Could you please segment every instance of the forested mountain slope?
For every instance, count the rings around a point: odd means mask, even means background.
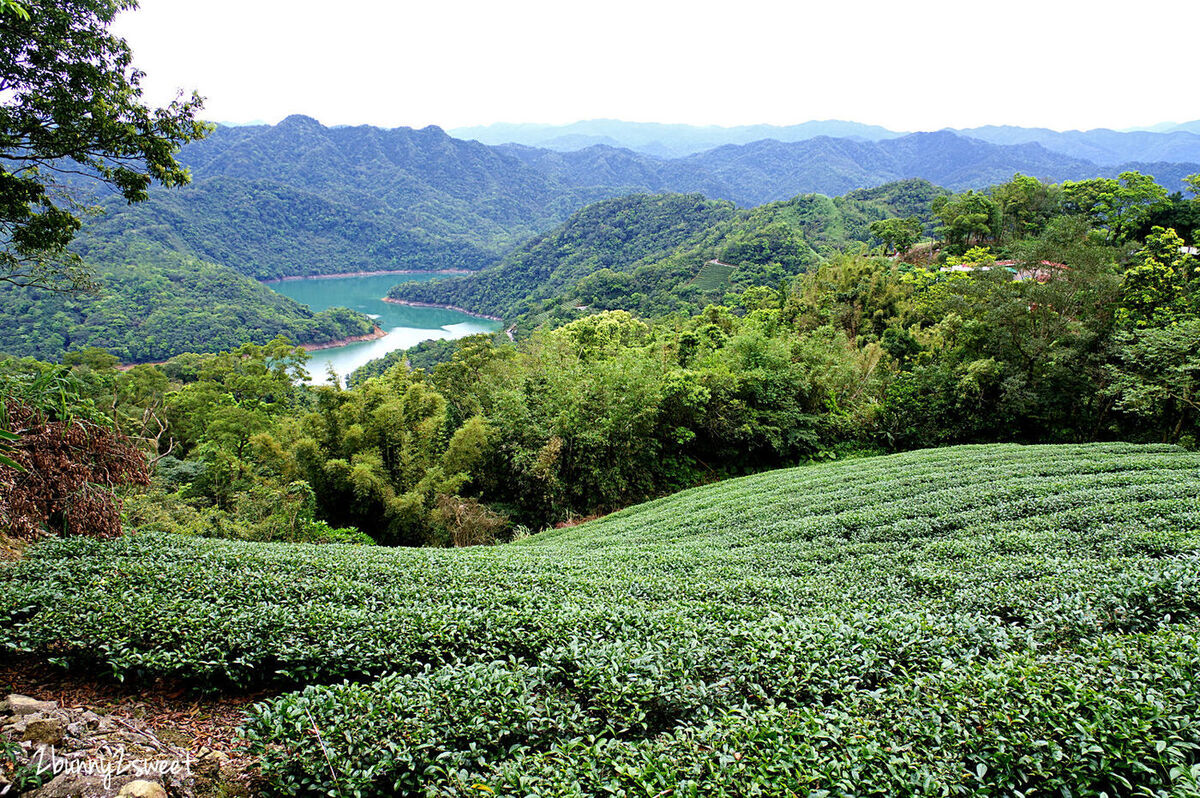
[[[922,133],[876,142],[824,136],[798,142],[762,140],[741,145],[727,145],[681,159],[667,160],[647,158],[631,151],[598,145],[571,152],[557,152],[518,145],[499,147],[550,178],[566,185],[582,186],[600,183],[635,185],[649,191],[700,192],[711,198],[729,199],[745,207],[785,199],[804,193],[819,193],[833,196],[902,179],[920,178],[954,189],[979,188],[1006,180],[1018,172],[1050,180],[1079,179],[1117,172],[1086,161],[1055,153],[1037,144],[996,145],[946,132]],[[1178,178],[1199,168],[1193,164],[1177,174],[1172,168],[1163,181],[1170,186],[1178,185]]]
[[[0,288],[0,354],[58,360],[64,352],[95,346],[103,348],[128,363],[161,360],[186,352],[208,352],[235,348],[244,343],[264,344],[280,334],[296,343],[319,344],[371,333],[375,325],[366,315],[343,308],[316,312],[229,268],[141,242],[105,253],[100,271],[103,287],[99,296],[74,296],[32,288]]]
[[[1097,175],[1100,171],[1092,164],[1053,153],[1036,144],[998,146],[944,132],[915,134],[876,143],[824,137],[790,144],[767,140],[740,146],[727,146],[689,157],[683,161],[719,178],[739,203],[753,205],[784,199],[803,193],[818,193],[834,196],[856,189],[908,178],[922,178],[951,189],[977,188],[1004,181],[1017,172],[1052,180],[1075,179]]]
[[[356,204],[349,198],[325,197],[308,190],[264,179],[248,180],[221,176],[169,192],[157,193],[144,205],[115,209],[88,227],[75,248],[89,259],[102,259],[102,251],[113,242],[138,239],[228,267],[259,280],[291,275],[329,274],[394,269],[479,269],[495,261],[496,254],[478,244],[448,236],[434,236],[422,229],[406,227],[383,211]]]
[[[154,191],[149,202],[128,208],[110,202],[107,216],[86,228],[82,247],[133,234],[156,240],[199,257],[211,259],[258,278],[387,269],[480,268],[505,249],[564,218],[570,211],[603,194],[559,188],[511,157],[479,144],[450,138],[437,129],[326,128],[306,117],[293,116],[273,127],[219,128],[208,139],[182,151],[179,159],[193,170],[193,185],[181,192]]]
[[[824,136],[791,143],[768,140],[725,146],[684,158],[664,159],[604,145],[565,153],[514,145],[492,146],[453,138],[437,128],[325,127],[307,117],[293,116],[274,126],[219,128],[207,139],[184,147],[179,160],[193,170],[194,185],[177,192],[154,191],[149,201],[133,207],[109,201],[106,216],[87,224],[79,246],[85,254],[116,239],[136,236],[257,278],[392,269],[481,269],[532,236],[549,229],[589,202],[639,192],[699,193],[748,207],[812,192],[835,196],[897,180],[919,177],[952,189],[979,188],[1005,180],[1017,172],[1052,180],[1077,179],[1120,171],[1049,151],[1038,144],[996,145],[945,132],[916,134],[876,142]],[[1200,172],[1200,165],[1143,167],[1174,191],[1182,175]]]
[[[391,291],[394,298],[454,305],[489,314],[508,314],[536,299],[550,297],[602,269],[627,271],[639,263],[665,258],[675,249],[690,244],[714,228],[728,224],[739,213],[731,203],[709,200],[698,194],[682,195],[636,195],[603,201],[584,208],[551,232],[536,237],[505,257],[503,262],[476,275],[436,282],[425,289],[411,282]]]
[[[402,283],[391,291],[392,298],[458,306],[476,312],[510,317],[536,309],[544,302],[602,308],[619,307],[655,316],[687,303],[698,307],[720,300],[727,289],[774,284],[818,263],[823,254],[852,243],[872,241],[870,222],[886,218],[917,216],[926,227],[932,224],[931,206],[934,197],[949,193],[923,180],[909,180],[849,193],[836,199],[813,193],[747,210],[697,195],[637,195],[599,202],[577,212],[565,224],[522,245],[496,266],[472,275],[431,283]]]

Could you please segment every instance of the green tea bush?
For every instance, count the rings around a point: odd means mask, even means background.
[[[230,685],[303,689],[256,705],[245,731],[276,791],[294,795],[514,794],[599,795],[1195,795],[1200,609],[1200,455],[1168,447],[1105,444],[1070,446],[968,446],[846,461],[767,473],[687,491],[572,528],[544,532],[505,546],[449,550],[249,543],[143,533],[114,541],[62,540],[40,545],[23,561],[0,569],[0,646],[135,679],[179,677],[208,690]]]
[[[1195,633],[1171,629],[1152,635],[1103,637],[1075,652],[1018,653],[947,672],[915,676],[886,691],[859,691],[844,701],[798,708],[770,707],[754,714],[732,713],[715,723],[677,729],[658,738],[630,743],[608,739],[568,739],[549,752],[526,752],[499,767],[487,784],[496,794],[533,795],[667,794],[693,796],[943,796],[947,795],[1194,796],[1200,789],[1197,747],[1200,743],[1200,641]]]
[[[429,782],[452,781],[467,787],[490,774],[489,763],[503,761],[518,752],[546,751],[561,737],[571,735],[586,726],[581,711],[559,695],[542,691],[544,669],[522,667],[513,662],[482,662],[462,667],[423,670],[410,675],[390,675],[370,685],[345,683],[320,689],[310,688],[258,709],[244,734],[261,753],[264,770],[277,774],[276,789],[298,796],[329,790],[328,778],[333,775],[333,788],[340,794],[416,794]]]

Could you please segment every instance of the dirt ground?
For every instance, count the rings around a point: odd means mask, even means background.
[[[210,695],[199,694],[168,683],[132,686],[122,685],[100,675],[63,671],[31,656],[0,657],[0,698],[14,692],[40,700],[56,701],[63,708],[88,709],[96,713],[146,724],[163,741],[187,750],[197,759],[212,750],[228,756],[228,767],[235,780],[252,784],[258,772],[236,733],[250,704],[271,696],[270,692]]]

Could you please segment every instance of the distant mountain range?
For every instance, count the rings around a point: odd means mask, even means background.
[[[562,125],[506,124],[451,129],[450,135],[491,145],[513,143],[559,151],[572,151],[596,145],[624,148],[655,157],[678,158],[723,146],[770,140],[786,143],[804,141],[825,136],[875,142],[909,135],[878,126],[835,120],[813,121],[791,126],[758,125],[726,127],[624,122],[616,120],[591,120]],[[1050,151],[1108,166],[1134,161],[1151,162],[1200,162],[1200,120],[1182,124],[1168,123],[1151,130],[1117,131],[1105,129],[1059,132],[1047,129],[1000,126],[954,129],[950,132],[995,144],[1040,144]]]
[[[1116,174],[1132,167],[1153,175],[1172,190],[1181,189],[1183,176],[1200,171],[1196,163],[1127,163],[1105,167],[1086,160],[1054,153],[1037,143],[998,145],[944,131],[932,133],[918,133],[876,142],[824,136],[797,142],[763,140],[741,145],[727,145],[679,159],[661,160],[625,150],[599,145],[564,153],[515,145],[500,145],[497,149],[513,155],[554,180],[569,186],[634,185],[653,191],[700,192],[713,199],[728,199],[745,207],[785,199],[804,193],[819,193],[833,196],[902,179],[921,178],[954,190],[984,187],[1009,180],[1017,172],[1055,181]]]
[[[1178,126],[1162,132],[1138,131],[1119,132],[1105,129],[1059,132],[1045,129],[992,126],[958,131],[963,135],[996,144],[1016,144],[1037,143],[1051,151],[1090,161],[1100,165],[1113,165],[1132,161],[1155,162],[1200,162],[1200,121]]]
[[[555,224],[581,206],[612,193],[557,187],[510,155],[478,143],[453,139],[439,129],[325,128],[309,117],[293,116],[274,126],[220,127],[206,139],[186,146],[177,157],[192,171],[193,184],[180,190],[154,190],[147,202],[130,207],[116,198],[106,203],[107,215],[87,225],[78,246],[86,254],[99,244],[119,238],[143,238],[258,278],[394,269],[479,268],[495,260],[498,253]]]
[[[116,196],[96,198],[106,214],[88,219],[74,247],[107,278],[108,295],[81,302],[0,287],[0,313],[9,323],[0,336],[0,351],[53,357],[58,351],[89,344],[107,346],[127,360],[146,360],[246,340],[265,341],[281,331],[302,342],[321,342],[361,333],[368,320],[353,314],[314,314],[254,283],[253,279],[366,271],[466,269],[483,274],[419,289],[425,298],[506,315],[556,302],[566,285],[608,263],[647,312],[720,298],[728,283],[717,268],[697,282],[693,267],[777,222],[794,231],[797,271],[849,241],[868,241],[870,220],[925,213],[933,196],[947,189],[985,188],[1019,173],[1056,181],[1115,175],[1128,168],[1152,175],[1172,191],[1182,189],[1181,177],[1200,172],[1200,152],[1190,162],[1190,129],[1072,134],[1004,128],[905,134],[841,122],[812,123],[787,129],[794,142],[761,137],[780,131],[763,126],[738,129],[749,141],[725,144],[673,159],[624,148],[622,122],[602,129],[610,142],[562,151],[523,144],[489,144],[452,137],[439,128],[324,127],[309,117],[293,116],[276,125],[220,127],[207,139],[186,146],[178,157],[193,173],[193,184],[176,190],[153,189],[147,202],[130,206]],[[1073,142],[1088,158],[1057,151],[1030,136]],[[660,139],[680,126],[641,126]],[[638,265],[666,264],[666,272],[639,272]],[[565,300],[591,304],[591,294]]]
[[[638,123],[599,119],[562,125],[512,124],[499,123],[487,126],[457,128],[447,131],[453,136],[492,145],[514,143],[560,151],[569,151],[597,145],[629,149],[639,153],[665,158],[676,158],[731,144],[744,144],[767,139],[784,142],[796,142],[823,136],[877,141],[906,135],[882,127],[835,120],[813,121],[791,126],[755,125],[728,127],[649,123]]]
[[[695,193],[747,207],[810,193],[834,196],[903,179],[921,178],[953,190],[980,188],[1010,179],[1017,172],[1055,181],[1116,174],[1130,167],[1152,175],[1171,190],[1179,190],[1182,176],[1200,172],[1200,149],[1192,162],[1156,160],[1181,157],[1172,142],[1199,137],[1187,132],[1113,134],[1103,141],[1157,143],[1127,150],[1138,160],[1111,164],[1056,152],[1040,142],[995,143],[949,131],[901,135],[852,123],[820,122],[788,128],[792,135],[835,132],[794,141],[766,139],[722,146],[672,160],[599,143],[566,152],[517,144],[491,145],[452,137],[438,128],[325,127],[309,117],[293,116],[274,126],[219,127],[208,139],[184,147],[179,159],[192,170],[194,183],[183,190],[154,190],[148,202],[133,206],[114,200],[107,204],[108,215],[88,223],[79,243],[80,252],[100,255],[113,240],[144,240],[258,278],[395,269],[483,268],[538,232],[546,231],[592,201],[637,193]],[[996,138],[1014,139],[1037,132],[998,127],[983,132]],[[760,126],[736,130],[751,138],[771,129]],[[640,126],[657,134],[682,126]],[[621,133],[620,123],[612,123],[608,133]],[[1109,143],[1107,161],[1119,150]]]

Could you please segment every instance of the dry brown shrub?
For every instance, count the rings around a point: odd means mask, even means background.
[[[474,499],[440,494],[437,498],[437,505],[433,512],[434,521],[449,532],[451,544],[456,547],[495,544],[498,535],[508,526],[508,518]]]
[[[44,413],[21,402],[9,400],[6,404],[8,428],[20,437],[8,454],[24,471],[0,465],[0,526],[6,533],[19,539],[31,540],[44,534],[78,534],[103,538],[115,537],[121,533],[121,501],[114,491],[116,487],[126,484],[149,484],[149,473],[145,456],[130,438],[109,428],[81,419],[49,420]]]

